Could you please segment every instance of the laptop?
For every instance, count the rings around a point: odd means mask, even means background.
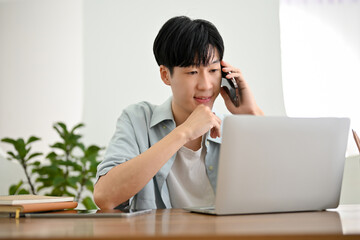
[[[231,115],[224,118],[220,152],[217,184],[215,202],[215,206],[196,207],[184,208],[189,211],[219,215],[267,213],[309,211],[318,211],[337,207],[339,203],[349,130],[350,120],[346,118],[300,118],[278,117],[266,117]]]

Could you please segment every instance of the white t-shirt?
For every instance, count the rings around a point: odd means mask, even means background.
[[[200,206],[210,206],[214,205],[214,201],[215,195],[206,173],[205,160],[206,149],[202,146],[198,151],[194,151],[183,146],[179,150],[170,172],[167,178],[167,183],[168,185],[171,203],[173,208],[178,208]]]

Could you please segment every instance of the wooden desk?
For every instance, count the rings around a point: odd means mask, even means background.
[[[128,218],[116,218],[48,219],[44,218],[40,219],[22,218],[18,219],[8,218],[0,218],[0,239],[127,239],[179,239],[183,238],[190,239],[306,239],[360,239],[360,205],[344,205],[333,211],[315,212],[271,214],[224,216],[213,216],[189,213],[180,209],[157,210],[152,213]]]

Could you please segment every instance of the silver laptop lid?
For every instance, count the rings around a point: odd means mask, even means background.
[[[220,153],[215,209],[216,214],[256,213],[319,210],[337,207],[339,202],[347,141],[350,121],[346,118],[299,118],[277,117],[262,117],[233,115],[225,117],[223,128],[223,138]]]

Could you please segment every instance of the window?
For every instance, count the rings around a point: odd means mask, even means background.
[[[280,18],[283,84],[285,108],[288,115],[292,117],[325,117],[329,116],[336,117],[351,117],[351,127],[359,133],[360,129],[360,0],[280,0]],[[347,155],[359,154],[350,132]]]

